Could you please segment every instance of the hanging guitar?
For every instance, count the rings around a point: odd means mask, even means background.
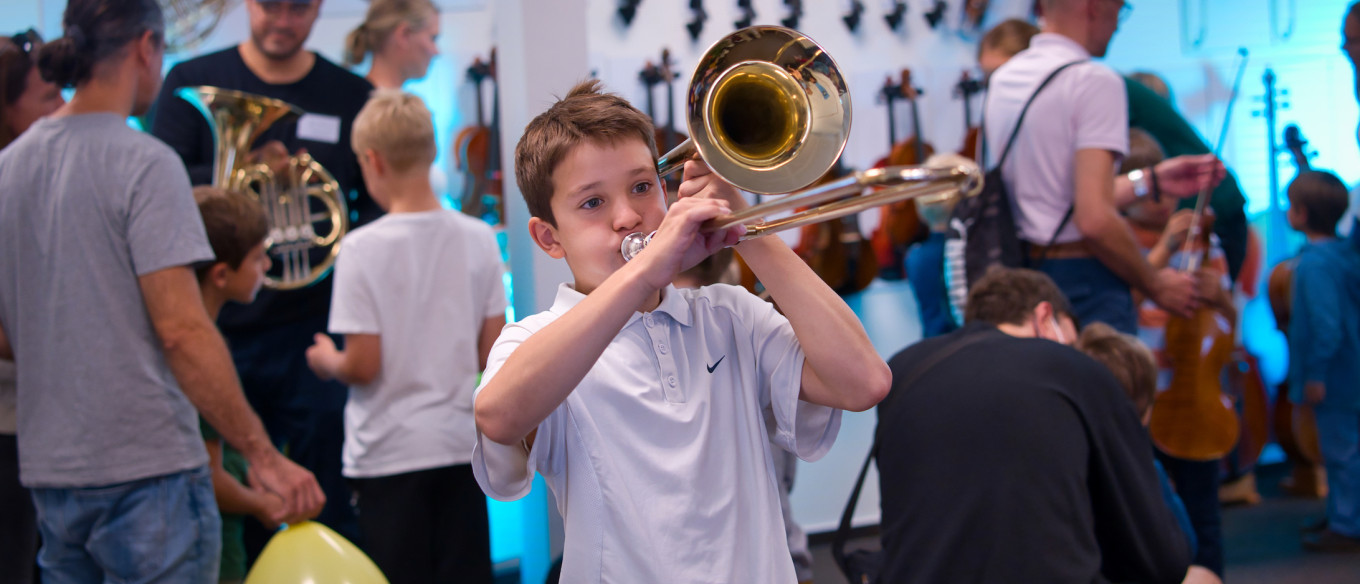
[[[919,110],[916,99],[923,93],[912,84],[910,69],[903,69],[900,73],[900,83],[894,84],[891,79],[886,82],[881,94],[887,105],[890,148],[889,155],[878,161],[874,167],[904,165],[921,165],[934,151],[934,147],[922,140]],[[922,225],[915,201],[907,200],[882,207],[880,224],[870,238],[877,261],[880,277],[886,280],[899,280],[905,277],[904,261],[908,248],[928,235],[928,230]],[[908,102],[912,122],[913,134],[899,142],[896,138],[896,120],[894,103],[899,99]]]
[[[1292,404],[1289,399],[1289,386],[1287,379],[1277,387],[1272,420],[1276,440],[1285,452],[1291,475],[1282,481],[1282,488],[1291,494],[1311,498],[1325,498],[1327,491],[1326,472],[1321,463],[1316,424],[1311,406]],[[1287,337],[1292,308],[1292,285],[1295,257],[1278,262],[1268,277],[1267,293],[1278,329]],[[1298,127],[1290,124],[1284,131],[1284,147],[1291,155],[1298,172],[1310,170],[1309,154],[1306,149],[1307,143]],[[1267,78],[1267,105],[1273,105],[1273,74]],[[1283,215],[1276,200],[1270,213]],[[1283,221],[1282,217],[1271,217],[1275,221]],[[1273,114],[1268,114],[1268,120],[1273,118]]]
[[[476,124],[465,128],[459,132],[455,139],[456,164],[463,177],[463,186],[460,198],[460,207],[463,212],[495,225],[503,223],[503,199],[499,139],[499,127],[498,86],[495,79],[495,50],[493,49],[487,62],[477,57],[467,71],[468,78],[473,84],[477,114]],[[485,121],[482,85],[489,80],[493,87],[493,100],[491,121],[488,125]]]

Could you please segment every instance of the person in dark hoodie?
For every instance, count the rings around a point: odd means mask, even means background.
[[[1348,207],[1347,189],[1340,179],[1330,172],[1308,171],[1301,173],[1288,187],[1290,226],[1306,235],[1308,242],[1298,256],[1294,274],[1292,308],[1294,316],[1289,325],[1291,402],[1314,405],[1321,452],[1327,472],[1328,496],[1326,528],[1304,535],[1303,546],[1314,551],[1360,552],[1360,252],[1350,242],[1336,238],[1336,226]]]

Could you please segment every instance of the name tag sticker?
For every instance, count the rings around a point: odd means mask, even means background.
[[[334,144],[338,143],[340,137],[341,125],[340,119],[335,116],[308,113],[301,116],[297,124],[297,137],[301,139]]]

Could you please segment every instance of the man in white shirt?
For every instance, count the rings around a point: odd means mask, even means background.
[[[1128,148],[1128,122],[1124,82],[1114,70],[1088,59],[1103,57],[1127,4],[1122,0],[1043,0],[1045,31],[1033,38],[1029,47],[1004,64],[991,76],[985,114],[988,149],[992,165],[1014,130],[1023,107],[1045,79],[1061,66],[1078,62],[1057,75],[1034,99],[1003,168],[1003,177],[1012,199],[1020,239],[1026,242],[1028,261],[1034,267],[1049,274],[1071,301],[1080,322],[1102,321],[1128,333],[1136,331],[1136,315],[1130,289],[1134,288],[1173,312],[1186,313],[1196,306],[1195,278],[1172,270],[1156,271],[1146,262],[1117,208],[1142,196],[1185,189],[1159,189],[1156,183],[1213,182],[1220,164],[1211,155],[1194,160],[1173,177],[1162,171],[1115,181],[1115,169]]]

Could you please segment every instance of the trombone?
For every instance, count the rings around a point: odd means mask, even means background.
[[[800,32],[777,26],[752,26],[736,31],[710,46],[696,67],[687,93],[686,112],[690,139],[658,159],[658,174],[664,177],[680,169],[684,162],[697,154],[723,179],[744,191],[763,194],[790,193],[806,187],[830,169],[845,147],[851,124],[850,96],[838,66],[819,44]],[[705,229],[714,231],[740,224],[748,226],[744,240],[860,212],[868,208],[925,196],[934,205],[953,205],[959,198],[976,195],[981,189],[982,174],[975,165],[959,165],[941,168],[898,166],[856,172],[821,186],[796,193],[713,220]],[[620,252],[629,261],[646,247],[653,234],[631,233],[623,239]],[[775,220],[766,217],[801,207],[808,210]]]

